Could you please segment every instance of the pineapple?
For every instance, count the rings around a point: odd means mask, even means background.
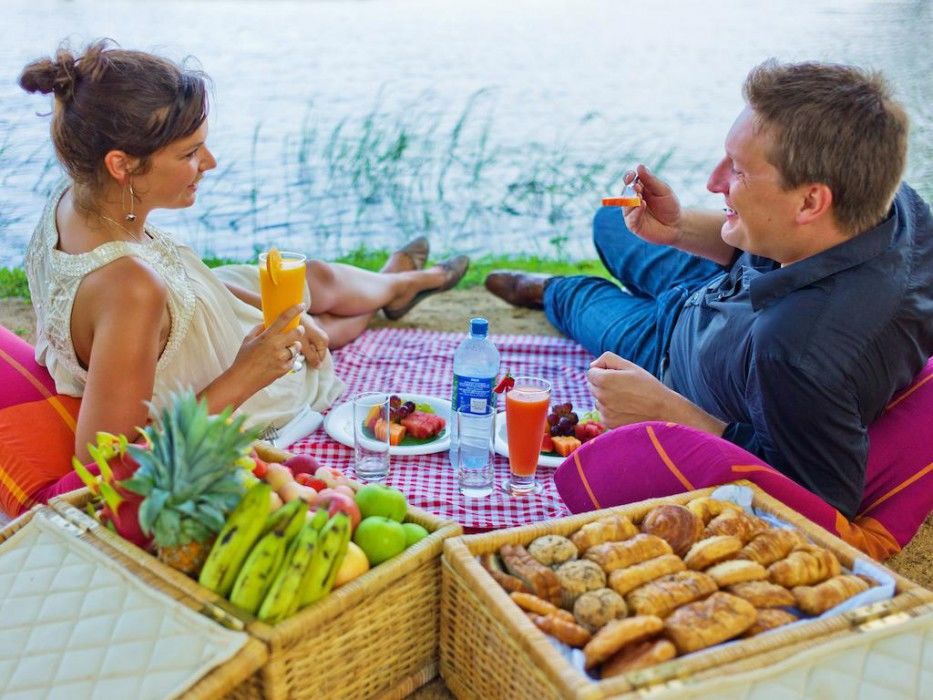
[[[143,496],[139,509],[139,523],[144,534],[152,536],[159,560],[189,575],[196,575],[208,554],[213,540],[224,524],[227,515],[238,503],[244,492],[246,471],[236,464],[248,451],[258,431],[243,429],[244,417],[231,418],[230,407],[217,416],[209,416],[206,403],[190,392],[174,396],[156,422],[142,431],[148,442],[148,447],[131,445],[128,450],[139,466],[133,475],[122,483],[123,488]]]

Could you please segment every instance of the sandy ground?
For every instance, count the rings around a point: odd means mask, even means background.
[[[489,294],[482,288],[455,290],[449,293],[430,297],[394,326],[413,327],[452,332],[464,332],[468,317],[482,315],[489,319],[491,332],[498,334],[558,334],[541,312],[514,308]],[[895,570],[933,590],[933,513],[925,524],[905,549],[888,562]],[[16,299],[0,299],[0,324],[19,333],[30,342],[34,342],[34,317],[30,303]],[[373,326],[391,325],[380,317],[373,321]]]

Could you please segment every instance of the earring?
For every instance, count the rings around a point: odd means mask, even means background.
[[[137,218],[134,211],[135,207],[135,194],[131,182],[128,187],[130,198],[130,207],[125,216],[126,221],[130,222],[134,222]],[[123,189],[123,200],[122,204],[125,211],[126,209],[126,201],[125,203],[126,188]]]

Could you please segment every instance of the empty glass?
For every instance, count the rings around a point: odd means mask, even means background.
[[[389,394],[382,392],[366,392],[352,398],[353,412],[354,459],[357,478],[365,482],[383,482],[388,475],[390,459],[389,455],[390,443],[390,421]]]
[[[461,407],[456,413],[459,439],[458,482],[461,493],[465,496],[473,498],[487,497],[494,491],[494,483],[493,442],[495,426],[495,408],[488,404],[483,412],[472,412],[469,406]]]

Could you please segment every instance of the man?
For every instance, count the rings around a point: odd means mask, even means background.
[[[906,160],[908,119],[881,78],[847,66],[810,63],[783,65],[770,60],[752,70],[743,87],[747,105],[725,139],[725,155],[710,175],[707,188],[725,197],[724,213],[682,211],[672,189],[639,164],[635,189],[644,199],[639,207],[600,209],[594,220],[594,240],[603,263],[625,290],[605,279],[582,277],[538,277],[506,272],[490,273],[485,286],[513,304],[543,308],[552,324],[599,356],[587,374],[596,407],[610,427],[648,420],[672,421],[704,430],[744,447],[818,495],[851,519],[862,499],[868,446],[867,427],[898,389],[908,384],[933,352],[933,221],[930,209],[910,187],[900,183]]]

